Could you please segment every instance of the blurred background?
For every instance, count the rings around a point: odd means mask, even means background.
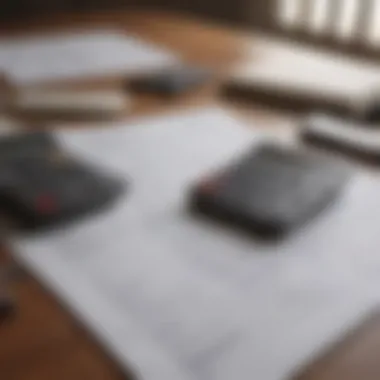
[[[227,1],[211,0],[206,1],[200,0],[187,1],[183,0],[81,0],[77,1],[57,0],[3,0],[1,7],[1,18],[4,22],[24,18],[33,18],[65,12],[83,12],[105,10],[119,10],[132,8],[176,11],[187,12],[207,18],[224,22],[228,24],[250,29],[260,29],[269,33],[286,34],[292,37],[321,45],[340,49],[350,53],[370,55],[375,54],[380,42],[380,1],[376,0],[244,0]]]

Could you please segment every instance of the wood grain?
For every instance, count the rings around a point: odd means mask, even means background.
[[[380,367],[379,363],[380,341],[380,311],[376,311],[362,325],[337,344],[324,355],[309,366],[298,375],[294,380],[335,380],[339,379],[350,380],[376,380],[380,379]]]

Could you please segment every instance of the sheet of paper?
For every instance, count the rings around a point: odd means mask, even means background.
[[[246,45],[247,59],[232,70],[230,82],[239,86],[266,88],[287,93],[289,97],[294,93],[324,97],[344,103],[360,101],[362,97],[378,89],[380,82],[380,70],[378,65],[348,58],[338,54],[327,53],[301,44],[289,43],[264,37]]]
[[[351,326],[356,326],[379,301],[380,258],[378,254],[380,215],[380,178],[364,173],[355,175],[340,200],[331,210],[313,222],[303,231],[280,244],[264,245],[218,225],[195,218],[185,210],[189,185],[201,175],[221,165],[232,157],[261,141],[261,134],[243,126],[234,118],[219,108],[195,110],[137,121],[130,125],[121,124],[105,129],[60,131],[58,136],[68,149],[131,180],[131,190],[113,208],[93,219],[45,235],[12,239],[15,256],[38,276],[92,332],[121,365],[134,371],[142,380],[226,380],[245,379],[278,380],[287,379],[292,373],[343,336]]]
[[[27,38],[10,38],[0,40],[0,70],[4,70],[17,84],[81,77],[115,74],[129,74],[162,67],[175,63],[177,59],[172,53],[162,48],[154,46],[135,37],[130,36],[111,30],[89,30],[84,32],[55,34],[47,36],[35,36]]]

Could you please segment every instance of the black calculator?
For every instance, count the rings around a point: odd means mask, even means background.
[[[265,145],[254,149],[232,165],[215,173],[208,175],[195,184],[191,192],[190,203],[191,210],[220,221],[229,223],[254,233],[261,237],[282,237],[287,233],[304,224],[323,210],[338,196],[349,177],[350,170],[338,161],[317,155],[301,152],[278,146]]]
[[[19,226],[28,229],[38,229],[50,227],[77,219],[90,213],[101,209],[116,199],[125,190],[125,183],[118,178],[99,168],[84,162],[66,153],[50,133],[27,133],[0,139],[0,213],[8,217]]]

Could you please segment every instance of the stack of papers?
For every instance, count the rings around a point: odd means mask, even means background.
[[[331,54],[299,44],[285,42],[263,37],[246,46],[247,59],[233,68],[230,76],[226,81],[225,85],[227,89],[239,91],[249,97],[253,97],[264,94],[275,99],[280,98],[286,100],[293,99],[295,104],[308,100],[313,106],[318,108],[322,105],[328,107],[346,109],[353,112],[360,107],[365,98],[373,93],[377,93],[380,85],[380,70],[378,65],[349,58],[336,54]]]

